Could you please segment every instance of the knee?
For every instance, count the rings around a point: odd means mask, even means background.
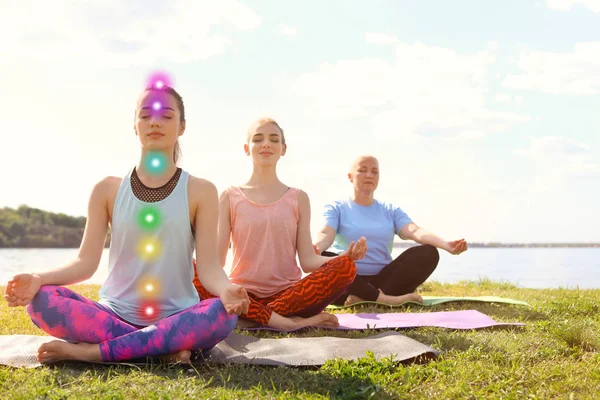
[[[340,279],[344,281],[344,284],[351,284],[354,280],[357,274],[357,270],[355,262],[350,257],[346,256],[338,256],[338,261],[335,266],[337,275]]]
[[[40,312],[43,308],[47,307],[48,302],[48,298],[52,295],[56,293],[58,286],[50,285],[45,285],[40,287],[40,288],[36,294],[27,306],[26,309],[32,319],[34,314]]]
[[[427,261],[432,267],[434,269],[436,268],[439,262],[440,257],[439,252],[437,248],[431,245],[424,245],[423,248],[423,252]]]
[[[26,307],[26,311],[28,314],[32,322],[38,327],[42,326],[43,319],[42,314],[47,310],[50,296],[56,293],[57,286],[51,285],[44,285],[46,286],[41,286],[37,293]]]
[[[212,303],[211,308],[213,310],[216,324],[218,325],[214,331],[215,335],[219,336],[219,340],[223,340],[234,330],[237,325],[238,320],[238,316],[235,314],[231,314],[226,311],[225,307],[222,302],[219,298],[212,298],[214,299],[204,300]]]

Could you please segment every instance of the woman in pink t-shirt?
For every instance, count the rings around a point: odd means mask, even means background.
[[[346,251],[334,258],[317,255],[313,246],[310,231],[310,202],[307,194],[301,190],[287,186],[278,179],[276,169],[278,161],[286,152],[287,148],[283,131],[277,122],[271,119],[262,119],[250,126],[244,147],[246,155],[252,157],[253,169],[250,179],[243,185],[226,189],[220,197],[219,228],[218,232],[220,260],[224,267],[230,241],[232,246],[233,258],[230,281],[247,289],[251,301],[247,314],[240,315],[261,325],[286,330],[292,330],[308,326],[324,326],[335,327],[339,324],[336,316],[322,311],[350,286],[356,275],[354,260],[362,259],[367,249],[366,239],[362,238],[355,243],[351,243]],[[202,300],[213,296],[195,279],[194,283]],[[302,271],[309,274],[302,279]],[[300,262],[300,268],[296,261],[296,254]]]

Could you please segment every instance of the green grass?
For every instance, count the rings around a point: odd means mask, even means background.
[[[97,366],[73,363],[27,370],[0,367],[0,397],[31,399],[97,398],[118,399],[179,399],[183,398],[222,399],[318,399],[329,398],[352,399],[442,398],[459,399],[483,398],[504,399],[594,399],[600,395],[600,290],[555,289],[549,290],[520,289],[511,284],[483,281],[447,285],[427,282],[420,290],[421,294],[443,296],[463,296],[494,295],[527,301],[532,307],[482,303],[450,303],[424,308],[413,305],[393,310],[371,307],[343,310],[338,312],[404,311],[421,312],[468,309],[476,309],[504,322],[525,322],[527,327],[471,331],[456,331],[432,328],[402,330],[403,334],[441,350],[440,358],[429,363],[404,365],[389,359],[378,362],[370,354],[355,362],[332,360],[320,368],[262,367],[243,365],[189,367],[157,365],[142,368]],[[0,334],[44,334],[30,322],[24,308],[10,309],[3,300],[0,304]],[[343,337],[365,337],[374,332],[333,332],[316,329],[293,335],[300,336],[333,335]],[[98,286],[74,286],[74,290],[91,298],[97,298]],[[291,334],[268,332],[249,333],[261,337],[285,337]]]

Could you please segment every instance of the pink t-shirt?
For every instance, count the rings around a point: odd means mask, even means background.
[[[260,298],[268,297],[290,287],[301,279],[302,273],[296,261],[296,240],[299,217],[298,202],[299,189],[289,188],[285,194],[273,203],[267,204],[258,204],[248,199],[240,188],[231,186],[228,190],[229,194],[233,260],[229,277],[231,282],[242,286],[252,293]]]

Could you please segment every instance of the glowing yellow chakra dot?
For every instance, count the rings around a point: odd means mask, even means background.
[[[159,242],[156,238],[150,237],[143,237],[138,243],[138,249],[137,247],[139,257],[143,260],[149,262],[155,261],[157,257],[160,257],[161,251],[161,247]]]

